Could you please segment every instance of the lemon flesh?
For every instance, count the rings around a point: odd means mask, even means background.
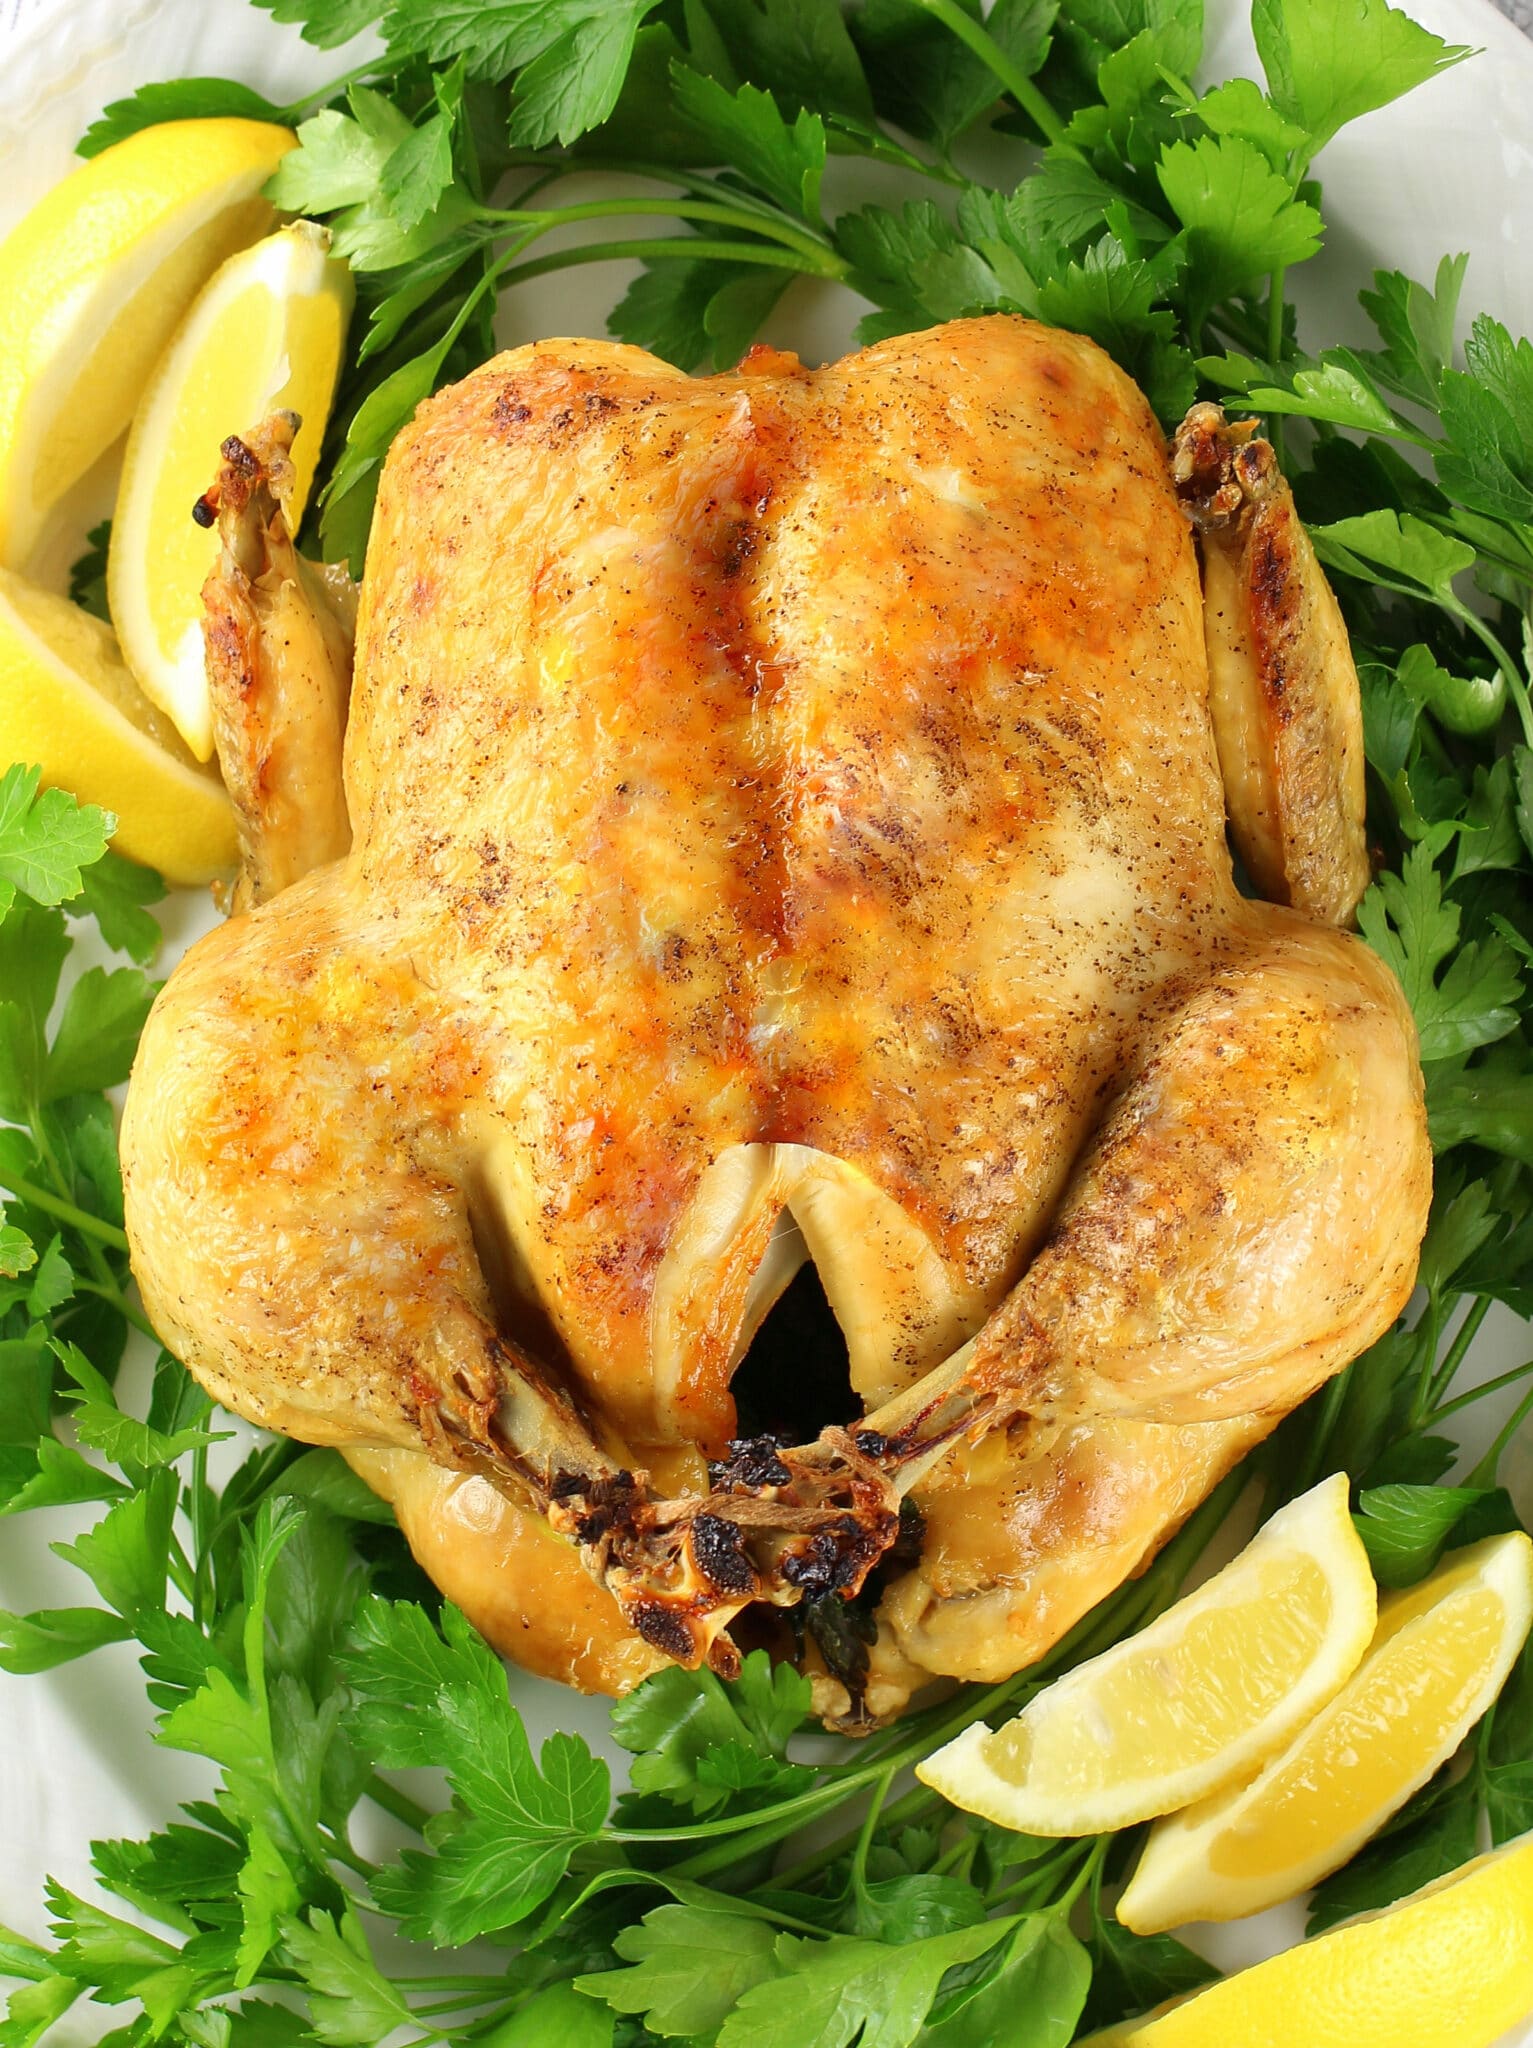
[[[295,140],[290,130],[271,124],[230,118],[177,122],[142,130],[75,170],[41,200],[0,246],[0,566],[24,567],[54,506],[126,430],[156,364],[203,283],[231,253],[269,230],[276,216],[260,191]]]
[[[205,882],[234,866],[237,850],[233,812],[216,776],[199,766],[170,724],[140,693],[107,626],[67,601],[0,568],[0,758],[41,765],[44,784],[66,788],[83,801],[102,805],[119,819],[114,846],[181,885]]]
[[[1463,1550],[1419,1586],[1384,1603],[1373,1644],[1347,1685],[1251,1782],[1162,1822],[1152,1831],[1134,1876],[1118,1904],[1118,1918],[1137,1933],[1156,1933],[1188,1921],[1237,1919],[1289,1898],[1339,1867],[1451,1756],[1503,1685],[1533,1622],[1533,1539],[1518,1531]]]
[[[1533,1835],[1525,1835],[1377,1913],[1360,1917],[1157,2012],[1089,2037],[1080,2048],[1305,2048],[1487,2048],[1533,2009]]]
[[[218,535],[194,522],[191,507],[214,480],[225,438],[255,428],[272,409],[292,409],[303,421],[292,450],[296,478],[288,518],[295,528],[308,496],[340,367],[352,298],[349,270],[330,256],[326,231],[302,221],[231,257],[212,278],[192,308],[143,397],[128,441],[112,534],[108,574],[109,603],[124,653],[147,696],[167,713],[195,755],[206,761],[214,750],[211,715],[204,665],[201,590],[219,555]]]
[[[1339,1474],[1279,1511],[1230,1565],[1143,1631],[1056,1681],[999,1731],[973,1726],[917,1768],[918,1776],[954,1803],[1007,1826],[1040,1835],[1077,1835],[1117,1829],[1188,1804],[1248,1775],[1333,1696],[1357,1665],[1373,1635],[1378,1601],[1367,1559],[1348,1512],[1346,1478]]]

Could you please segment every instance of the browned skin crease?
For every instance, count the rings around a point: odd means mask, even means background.
[[[364,584],[345,772],[351,851],[201,942],[172,977],[147,1029],[123,1130],[129,1231],[149,1313],[207,1386],[243,1414],[356,1457],[444,1588],[531,1669],[618,1691],[668,1656],[732,1667],[728,1620],[747,1601],[793,1602],[807,1583],[853,1590],[894,1536],[899,1495],[914,1491],[926,1538],[885,1590],[864,1700],[819,1680],[829,1718],[886,1717],[933,1674],[991,1678],[1023,1667],[1156,1549],[1246,1447],[1385,1328],[1408,1296],[1427,1207],[1429,1163],[1413,1030],[1397,986],[1344,925],[1363,883],[1356,682],[1335,608],[1266,446],[1200,409],[1169,454],[1142,397],[1091,343],[996,317],[900,338],[818,371],[759,350],[734,375],[692,380],[615,343],[549,341],[502,356],[426,404],[387,461]],[[844,1321],[867,1425],[791,1451],[725,1454],[736,1425],[730,1378],[788,1223]],[[1225,793],[1248,868],[1285,907],[1239,896],[1225,845]]]

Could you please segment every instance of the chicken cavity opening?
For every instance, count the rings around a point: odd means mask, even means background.
[[[800,1359],[786,1346],[810,1403],[801,1441],[811,1441],[820,1427],[879,1405],[953,1351],[980,1325],[989,1303],[950,1272],[922,1227],[860,1168],[826,1153],[796,1144],[759,1142],[726,1147],[705,1171],[657,1275],[651,1315],[651,1356],[657,1407],[664,1415],[682,1389],[710,1378],[746,1403],[773,1405],[772,1366],[743,1367],[777,1305],[788,1300],[796,1275],[810,1268],[772,1340],[774,1348],[814,1302],[816,1344]]]
[[[771,1434],[793,1444],[811,1443],[829,1424],[846,1425],[861,1416],[862,1404],[851,1384],[849,1348],[814,1263],[805,1262],[755,1332],[731,1380],[740,1438]]]
[[[657,1445],[697,1443],[699,1415],[719,1418],[709,1454],[774,1409],[805,1418],[795,1440],[812,1443],[823,1427],[878,1407],[957,1349],[979,1326],[992,1302],[946,1265],[925,1229],[860,1167],[811,1147],[758,1140],[725,1146],[700,1175],[653,1279],[647,1335],[651,1425],[638,1436],[647,1457]],[[485,1130],[467,1197],[475,1241],[499,1327],[559,1376],[601,1384],[600,1331],[583,1330],[537,1282],[526,1249],[542,1227],[530,1161],[502,1128]],[[801,1384],[797,1393],[774,1383],[790,1371]],[[730,1427],[730,1397],[748,1411]],[[761,1352],[754,1348],[769,1319],[775,1324]]]

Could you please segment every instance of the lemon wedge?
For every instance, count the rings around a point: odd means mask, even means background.
[[[127,428],[151,373],[199,289],[230,253],[268,231],[277,216],[261,190],[296,137],[273,124],[229,118],[178,122],[145,129],[73,171],[24,218],[0,247],[0,565],[24,568],[52,508]]]
[[[1080,2048],[1306,2048],[1487,2048],[1533,2009],[1533,1835],[1523,1835],[1385,1909],[1356,1919],[1151,2014],[1088,2037]]]
[[[234,865],[237,847],[232,809],[217,777],[198,765],[170,724],[140,693],[107,626],[69,602],[0,568],[0,755],[41,766],[44,783],[67,788],[83,801],[98,803],[118,816],[115,848],[181,884],[205,882]]]
[[[1119,1919],[1136,1933],[1158,1932],[1189,1921],[1237,1919],[1289,1898],[1339,1867],[1450,1757],[1502,1687],[1533,1622],[1533,1540],[1520,1532],[1485,1540],[1454,1555],[1422,1584],[1383,1603],[1373,1644],[1347,1685],[1251,1782],[1157,1824],[1117,1909]]]
[[[108,573],[108,601],[125,656],[149,699],[166,712],[199,760],[212,756],[213,734],[203,655],[201,591],[220,551],[217,535],[194,521],[191,509],[215,477],[224,439],[255,427],[273,409],[293,410],[303,422],[293,447],[295,482],[287,516],[295,530],[309,492],[339,371],[352,298],[349,269],[329,256],[329,235],[311,222],[298,222],[228,259],[198,297],[143,397],[129,436],[112,531]]]
[[[1355,1668],[1374,1631],[1377,1597],[1367,1558],[1350,1518],[1346,1477],[1338,1474],[1277,1512],[1237,1558],[1144,1630],[1056,1681],[1000,1730],[974,1725],[916,1768],[919,1777],[955,1804],[1012,1828],[1039,1835],[1082,1835],[1118,1829],[1188,1804],[1246,1776],[1331,1698]]]

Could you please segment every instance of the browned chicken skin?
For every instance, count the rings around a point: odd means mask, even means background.
[[[345,771],[352,849],[201,942],[172,976],[144,1035],[122,1139],[134,1265],[155,1325],[220,1399],[261,1423],[348,1450],[448,1593],[531,1669],[616,1691],[671,1655],[731,1666],[730,1617],[826,1585],[851,1592],[894,1541],[902,1495],[922,1510],[920,1556],[887,1578],[862,1701],[821,1677],[829,1717],[887,1716],[932,1674],[993,1678],[1023,1667],[1153,1551],[1242,1452],[1389,1324],[1409,1294],[1429,1196],[1429,1162],[1413,1028],[1393,978],[1341,925],[1366,882],[1357,686],[1339,617],[1267,448],[1198,407],[1170,457],[1141,395],[1091,343],[995,317],[890,341],[821,371],[757,350],[735,375],[693,380],[617,344],[549,341],[502,356],[426,404],[388,457],[364,583]],[[724,1455],[737,1423],[729,1384],[753,1334],[807,1256],[842,1327],[865,1424],[801,1449]],[[1238,895],[1225,842],[1225,792],[1237,843],[1270,904]]]
[[[357,594],[344,570],[318,570],[296,553],[285,513],[294,478],[289,452],[298,421],[292,413],[278,413],[246,441],[234,436],[224,444],[220,479],[197,508],[200,520],[218,519],[224,544],[220,565],[204,587],[204,632],[217,755],[236,816],[243,865],[229,907],[242,910],[273,896],[311,870],[346,853],[351,837],[341,777],[341,751],[349,695]]]

